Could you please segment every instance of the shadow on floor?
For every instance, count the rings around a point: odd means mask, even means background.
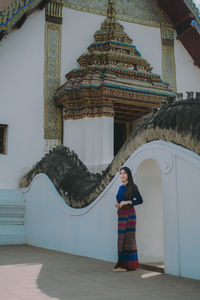
[[[200,287],[199,281],[180,278],[159,273],[139,269],[136,271],[121,273],[112,273],[113,264],[108,262],[63,253],[25,245],[19,246],[0,246],[0,273],[1,279],[0,286],[2,285],[15,295],[15,298],[1,298],[4,300],[16,300],[20,299],[31,300],[55,299],[62,300],[112,300],[124,299],[128,300],[157,299],[175,300],[192,299],[199,299]]]

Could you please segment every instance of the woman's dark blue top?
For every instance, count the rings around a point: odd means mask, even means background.
[[[118,192],[116,196],[117,202],[120,203],[122,201],[131,201],[134,206],[139,204],[143,203],[143,200],[140,193],[138,189],[135,190],[130,200],[125,194],[127,186],[128,185],[121,185],[119,188]]]

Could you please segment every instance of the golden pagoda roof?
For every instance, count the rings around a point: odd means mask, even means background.
[[[127,112],[133,110],[129,118],[134,119],[143,115],[151,111],[151,108],[159,106],[160,101],[166,101],[170,97],[175,97],[174,91],[170,90],[168,84],[163,82],[159,75],[152,73],[152,68],[137,49],[135,45],[132,45],[132,39],[126,34],[122,25],[117,21],[115,12],[114,1],[110,0],[108,2],[107,16],[101,25],[101,28],[94,35],[94,42],[88,48],[88,52],[80,56],[77,61],[81,67],[70,71],[66,76],[67,82],[57,90],[55,97],[58,105],[64,106],[65,118],[81,118],[87,116],[91,117],[96,116],[110,116],[117,115],[116,111],[122,110],[127,117]],[[102,107],[98,110],[94,109],[95,106]]]

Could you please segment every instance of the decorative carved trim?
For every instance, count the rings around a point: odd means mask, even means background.
[[[60,24],[62,24],[62,3],[57,1],[58,0],[50,0],[47,5],[46,8],[46,21],[53,23]]]
[[[26,14],[30,14],[30,12],[31,12],[39,6],[43,7],[41,5],[42,2],[46,2],[48,0],[42,0],[44,1],[38,0],[13,0],[6,8],[1,11],[0,12],[0,31],[3,30],[7,31],[6,32],[10,31],[15,24],[20,21],[21,18]]]
[[[176,80],[176,70],[175,61],[174,42],[174,29],[171,27],[165,27],[161,26],[161,30],[162,48],[162,77],[164,81],[169,83],[169,87],[175,92],[177,91]]]
[[[118,115],[118,109],[120,109],[121,113],[127,118],[132,116],[132,121],[136,115],[140,117],[150,112],[152,107],[159,107],[161,101],[166,102],[169,97],[175,97],[175,95],[168,90],[152,89],[147,89],[131,88],[121,86],[117,86],[110,84],[103,84],[95,87],[88,86],[86,85],[81,88],[77,86],[77,90],[75,86],[69,92],[65,91],[65,94],[57,98],[57,104],[64,106],[64,119],[79,119],[85,117],[95,117],[108,116],[112,117]]]
[[[198,32],[199,32],[200,35],[200,12],[198,8],[196,6],[193,0],[184,0],[184,2],[189,9],[193,14],[196,20],[195,19],[192,25],[196,27]]]
[[[45,59],[44,82],[44,99],[45,103],[44,106],[44,138],[48,140],[57,140],[56,144],[60,144],[62,140],[62,113],[61,108],[56,107],[53,97],[55,90],[60,84],[61,52],[61,29],[62,29],[60,24],[55,24],[46,22],[45,29]]]
[[[173,27],[161,27],[161,36],[162,40],[169,40],[174,41],[174,31]]]
[[[163,10],[159,8],[157,0],[137,0],[133,1],[121,0],[115,0],[115,4],[117,13],[117,19],[143,25],[151,26],[156,27],[160,27],[161,22],[166,25],[172,24],[170,20]],[[95,14],[102,15],[106,16],[107,5],[108,1],[106,0],[62,0],[65,7],[87,12]]]

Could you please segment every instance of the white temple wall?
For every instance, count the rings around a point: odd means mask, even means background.
[[[179,246],[180,250],[180,273],[183,277],[187,277],[196,278],[200,279],[200,251],[199,253],[200,245],[200,235],[199,231],[200,227],[199,215],[200,207],[200,189],[199,185],[200,171],[199,164],[195,164],[195,161],[192,162],[181,157],[177,157],[176,163],[177,173],[182,175],[177,177],[177,188],[178,206],[179,214],[178,223],[180,234],[180,242]]]
[[[177,92],[180,93],[184,93],[184,99],[186,96],[186,92],[189,91],[193,91],[195,91],[193,92],[200,91],[199,81],[200,83],[200,68],[194,65],[194,62],[192,58],[184,47],[180,41],[175,39],[175,52],[176,68],[177,88]]]
[[[44,126],[43,122],[44,106],[43,86],[44,70],[44,42],[45,22],[44,11],[37,11],[27,18],[25,23],[20,30],[15,30],[9,33],[8,37],[1,41],[0,52],[0,124],[8,124],[8,134],[7,155],[0,154],[0,188],[7,188],[11,189],[17,187],[19,178],[31,168],[33,164],[40,159],[44,148],[43,142]]]
[[[150,64],[153,69],[152,72],[162,76],[162,52],[161,37],[160,28],[156,28],[132,23],[119,21],[124,27],[125,31],[129,36],[129,37],[133,39],[133,45],[135,45],[138,51],[141,53],[142,57],[146,59]]]
[[[85,118],[77,120],[68,120],[64,121],[64,145],[72,150],[77,153],[79,158],[84,162],[91,172],[100,172],[106,168],[113,158],[113,147],[114,143],[113,138],[113,131],[114,121],[112,117],[103,117],[99,118]]]

